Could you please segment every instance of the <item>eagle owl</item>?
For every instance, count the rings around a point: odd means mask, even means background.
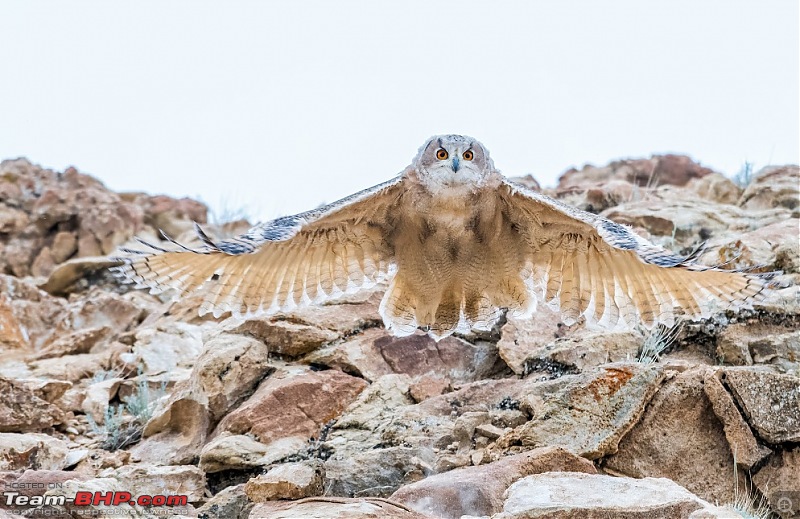
[[[228,311],[237,316],[268,315],[322,302],[384,282],[389,283],[379,307],[386,328],[398,336],[413,334],[419,327],[438,340],[456,332],[490,329],[504,310],[530,316],[539,302],[559,308],[567,325],[583,318],[587,325],[615,329],[673,323],[677,316],[706,317],[713,311],[762,299],[769,285],[768,277],[699,265],[690,257],[678,256],[638,236],[628,228],[510,182],[496,170],[486,148],[475,139],[457,134],[431,137],[419,150],[411,165],[393,179],[320,208],[260,224],[238,237],[213,242],[198,225],[197,232],[203,245],[193,250],[164,235],[169,248],[144,243],[150,251],[129,251],[117,273],[154,293],[173,288],[182,293],[205,288],[200,312],[219,316]]]

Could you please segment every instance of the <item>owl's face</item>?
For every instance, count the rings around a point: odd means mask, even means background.
[[[458,135],[442,135],[432,137],[421,147],[413,164],[419,176],[420,180],[433,190],[438,190],[443,188],[466,187],[481,185],[494,168],[493,164],[485,147],[478,141],[470,137]]]

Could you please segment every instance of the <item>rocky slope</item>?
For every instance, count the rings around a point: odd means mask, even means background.
[[[108,255],[135,235],[156,239],[157,227],[187,240],[192,221],[206,222],[206,208],[195,201],[109,191],[99,182],[72,169],[59,174],[17,159],[0,163],[0,487],[23,496],[74,496],[85,491],[187,496],[187,505],[151,508],[138,503],[116,505],[134,515],[247,518],[418,518],[739,517],[729,505],[769,508],[783,518],[800,517],[800,293],[791,285],[751,311],[721,314],[709,322],[690,323],[670,333],[601,333],[565,326],[546,308],[530,320],[509,319],[485,336],[451,337],[437,344],[422,334],[400,339],[386,335],[376,310],[379,297],[370,293],[336,304],[273,318],[236,322],[197,317],[195,297],[173,302],[119,284],[107,274]],[[764,168],[745,189],[682,156],[663,156],[568,171],[550,195],[632,226],[648,238],[684,254],[706,240],[705,261],[783,270],[786,284],[800,282],[800,171],[797,166]],[[80,516],[110,508],[103,504],[23,504],[0,497],[0,517],[9,514]],[[210,231],[231,234],[246,225],[240,221]]]

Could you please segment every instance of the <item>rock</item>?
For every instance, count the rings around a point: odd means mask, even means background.
[[[620,440],[641,417],[647,404],[658,389],[665,375],[660,368],[652,365],[618,363],[605,365],[580,375],[565,377],[550,384],[554,389],[539,396],[533,396],[528,403],[532,411],[533,419],[501,437],[490,450],[494,459],[506,452],[518,451],[520,446],[531,448],[552,445],[561,445],[571,452],[590,459],[596,459],[615,453]]]
[[[724,381],[731,391],[750,424],[761,438],[770,443],[800,442],[800,380],[797,376],[776,374],[756,368],[726,368],[723,373]]]
[[[765,225],[760,225],[752,230],[722,233],[714,239],[710,240],[706,243],[707,252],[698,258],[703,263],[712,265],[719,264],[725,264],[727,268],[749,268],[758,267],[762,270],[781,270],[789,274],[797,274],[800,270],[800,246],[797,239],[800,226],[800,218],[787,218],[782,220]]]
[[[758,489],[767,499],[772,508],[784,518],[797,518],[800,514],[800,447],[793,447],[774,454],[767,463],[751,479]]]
[[[719,173],[713,173],[702,177],[693,179],[687,184],[687,188],[693,191],[702,198],[718,203],[733,205],[737,203],[743,191],[742,189],[727,177]]]
[[[162,230],[172,237],[177,237],[193,229],[193,221],[202,224],[207,223],[207,209],[205,205],[198,201],[187,198],[176,199],[165,195],[157,195],[153,196],[142,193],[121,193],[120,197],[127,202],[131,202],[143,209],[144,213],[144,222],[152,228]]]
[[[339,334],[334,331],[307,324],[278,319],[254,319],[246,321],[242,324],[228,330],[230,333],[248,335],[260,339],[268,346],[271,353],[293,357],[303,355],[339,338]]]
[[[652,477],[667,477],[704,499],[720,502],[732,502],[734,497],[732,481],[736,472],[732,453],[723,426],[718,419],[704,390],[705,368],[695,368],[684,371],[665,383],[649,404],[641,419],[620,442],[618,452],[606,458],[603,464],[604,470],[609,473],[639,478]],[[745,477],[740,470],[739,476],[743,481]]]
[[[360,393],[353,403],[349,405],[335,425],[335,429],[360,428],[374,424],[380,421],[393,410],[414,403],[409,395],[411,379],[408,375],[386,375],[379,378]]]
[[[229,470],[244,470],[267,466],[296,454],[304,449],[308,443],[306,438],[297,436],[284,438],[271,442],[268,446],[256,441],[246,435],[229,435],[225,434],[213,439],[204,446],[200,454],[199,465],[204,472],[213,473]]]
[[[198,456],[212,427],[228,412],[251,395],[260,381],[275,369],[268,360],[267,346],[255,339],[235,335],[221,334],[208,339],[187,380],[178,383],[165,403],[154,411],[153,418],[146,424],[143,434],[145,439],[133,449],[137,456],[152,463],[165,462],[175,464],[187,463]]]
[[[31,377],[59,379],[71,382],[77,382],[83,379],[93,377],[96,373],[109,371],[118,367],[118,362],[114,362],[122,354],[128,352],[128,346],[116,342],[107,345],[103,352],[69,355],[62,357],[42,359],[29,362]]]
[[[432,375],[428,376],[422,375],[418,380],[409,386],[409,394],[415,402],[421,402],[429,398],[447,393],[453,388],[449,381]]]
[[[737,365],[771,364],[781,371],[791,372],[800,367],[800,335],[788,326],[773,324],[757,319],[749,319],[745,322],[731,324],[721,331],[717,337],[716,353],[718,358],[724,363]]]
[[[337,417],[357,396],[368,384],[364,381],[335,370],[316,372],[296,368],[276,372],[262,383],[253,395],[237,409],[224,417],[216,428],[215,435],[228,431],[235,434],[251,433],[263,443],[268,444],[272,441],[291,436],[303,436],[308,438],[316,435],[323,424]]]
[[[424,516],[396,503],[383,499],[375,498],[349,499],[330,497],[315,497],[292,502],[273,502],[258,504],[253,508],[249,515],[249,519],[329,519],[333,518],[342,519],[433,519],[428,516]]]
[[[556,372],[561,371],[569,373],[580,372],[603,364],[635,360],[644,338],[638,332],[632,331],[619,332],[593,331],[582,329],[568,337],[555,339],[545,344],[541,342],[530,344],[523,340],[518,332],[513,342],[505,341],[502,353],[507,357],[517,359],[514,366],[526,372],[538,369],[543,369]],[[524,358],[523,365],[518,364],[520,358]]]
[[[403,486],[391,496],[392,500],[406,505],[420,513],[436,517],[457,519],[465,515],[486,516],[500,512],[504,503],[503,495],[507,488],[515,481],[523,477],[544,472],[583,472],[595,475],[596,471],[591,462],[578,457],[559,447],[544,447],[501,459],[489,464],[472,467],[458,468],[448,472],[430,476],[420,481]]]
[[[646,230],[652,241],[669,249],[693,248],[698,244],[714,238],[740,234],[751,231],[760,227],[784,221],[792,216],[791,211],[781,208],[759,211],[745,210],[735,206],[715,203],[707,200],[688,198],[684,190],[665,185],[649,195],[648,200],[623,204],[603,212],[601,215],[618,223]]]
[[[641,195],[641,189],[628,181],[612,179],[594,184],[586,184],[579,186],[572,185],[557,189],[555,194],[556,198],[585,211],[597,214],[609,208],[620,204],[638,199]]]
[[[33,392],[36,397],[51,403],[57,402],[74,384],[66,381],[47,379],[17,379],[14,382]]]
[[[709,370],[704,376],[704,391],[712,405],[714,412],[722,424],[732,454],[738,466],[746,470],[750,470],[771,454],[771,450],[759,444],[749,427],[742,417],[732,397],[727,391],[720,380],[721,372]]]
[[[115,397],[119,388],[122,379],[118,378],[113,378],[91,384],[86,390],[82,403],[82,410],[98,424],[104,424],[105,416],[109,406],[109,402]]]
[[[124,201],[116,194],[108,190],[98,181],[69,168],[60,174],[35,166],[23,159],[0,162],[0,175],[4,180],[2,190],[10,195],[1,203],[0,224],[14,233],[0,261],[0,271],[11,271],[15,276],[48,275],[58,261],[76,255],[80,257],[107,255],[143,227],[143,211],[139,206]],[[8,206],[15,208],[9,213]]]
[[[452,336],[437,343],[429,336],[419,333],[401,338],[390,336],[383,328],[372,328],[341,343],[334,344],[314,352],[304,358],[304,362],[337,368],[349,373],[354,373],[372,382],[381,376],[394,373],[405,374],[420,380],[424,378],[437,379],[444,385],[465,383],[485,378],[504,369],[495,346],[485,341],[478,341],[474,344]]]
[[[649,159],[632,159],[613,161],[604,167],[584,166],[581,170],[571,169],[562,174],[559,179],[558,188],[562,189],[572,186],[580,186],[593,185],[611,179],[617,179],[622,180],[645,187],[669,184],[677,186],[685,186],[691,179],[700,178],[715,172],[694,162],[688,156],[666,154],[668,155],[654,155]]]
[[[540,305],[536,314],[536,318],[519,318],[512,316],[507,316],[507,322],[501,327],[501,337],[497,345],[500,356],[511,369],[518,375],[525,375],[534,370],[544,369],[557,374],[562,374],[569,371],[560,366],[545,366],[530,362],[530,350],[542,350],[558,338],[569,337],[577,332],[571,328],[563,326],[560,314],[545,305]]]
[[[0,377],[0,393],[2,397],[0,401],[0,432],[21,432],[38,431],[65,422],[64,413],[57,407],[39,397],[35,392],[24,385],[5,378]]]
[[[61,357],[65,355],[71,355],[88,353],[97,345],[109,337],[112,333],[111,327],[103,327],[101,328],[90,328],[74,332],[60,337],[47,344],[40,352],[35,355],[35,359],[44,359]]]
[[[89,283],[86,278],[99,272],[103,272],[112,267],[120,265],[120,262],[111,260],[104,256],[99,257],[94,257],[76,258],[62,263],[54,259],[54,267],[50,269],[49,275],[46,282],[38,286],[43,290],[52,295],[63,295],[88,287]],[[83,281],[85,286],[77,287]]]
[[[122,360],[133,366],[141,366],[142,371],[146,374],[154,374],[168,372],[179,367],[192,367],[203,350],[202,327],[195,325],[176,322],[150,328],[139,329],[136,333],[133,351],[129,354],[122,356]]]
[[[68,450],[67,445],[64,441],[44,434],[34,433],[19,434],[15,433],[0,433],[0,470],[22,470],[26,469],[58,471],[64,469]]]
[[[224,489],[207,501],[197,510],[199,519],[214,519],[218,518],[235,519],[247,519],[254,504],[249,501],[244,491],[244,484],[238,484]]]
[[[271,469],[266,473],[249,480],[245,486],[244,490],[249,499],[257,504],[272,500],[283,499],[290,499],[294,500],[306,497],[321,495],[323,490],[322,463],[317,461],[305,461],[307,462],[290,463],[279,465]]]
[[[258,339],[268,345],[271,352],[290,357],[296,357],[310,352],[324,345],[345,337],[359,334],[361,331],[378,326],[382,322],[377,312],[377,301],[371,300],[360,303],[333,305],[325,305],[317,307],[302,307],[286,314],[271,318],[263,318],[251,319],[239,324],[235,322],[226,329],[231,333],[246,334]]]
[[[759,171],[751,183],[746,188],[739,201],[740,206],[751,209],[766,209],[780,207],[795,210],[800,202],[800,168],[796,165],[788,165],[786,166],[768,166]]]
[[[327,460],[324,465],[325,477],[324,486],[326,495],[353,497],[387,497],[404,484],[421,480],[432,472],[430,453],[420,448],[393,446],[358,452],[354,449],[352,455],[348,458],[337,456]]]
[[[120,468],[104,470],[99,477],[106,478],[112,478],[122,483],[123,488],[135,489],[135,495],[186,495],[190,503],[198,502],[204,498],[205,490],[205,475],[199,468],[190,465],[174,466],[126,465]]]
[[[642,479],[620,478],[597,474],[563,473],[552,472],[527,476],[509,487],[502,513],[492,517],[499,519],[530,519],[534,518],[565,519],[591,518],[648,519],[656,517],[673,518],[687,517],[690,513],[709,505],[667,478],[646,478]]]
[[[0,274],[0,323],[2,327],[0,331],[0,346],[4,349],[18,349],[30,351],[36,351],[51,338],[54,332],[63,321],[63,314],[67,305],[63,300],[49,296],[46,292],[39,290],[32,282]]]

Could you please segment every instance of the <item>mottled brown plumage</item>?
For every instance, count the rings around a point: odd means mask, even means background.
[[[386,327],[396,335],[408,335],[420,327],[437,339],[459,332],[490,329],[505,308],[529,316],[540,302],[559,308],[566,324],[584,317],[586,324],[610,329],[673,323],[678,316],[696,318],[763,298],[770,283],[766,277],[694,264],[693,258],[680,257],[641,238],[627,228],[509,182],[496,170],[483,145],[468,137],[450,135],[433,137],[421,148],[411,166],[394,179],[321,208],[258,225],[237,238],[213,242],[197,227],[203,246],[193,251],[170,240],[170,249],[147,244],[151,252],[131,251],[119,271],[126,279],[157,291],[176,289],[183,294],[203,287],[205,295],[200,311],[241,315],[271,314],[321,302],[387,281],[389,286],[379,308]]]

